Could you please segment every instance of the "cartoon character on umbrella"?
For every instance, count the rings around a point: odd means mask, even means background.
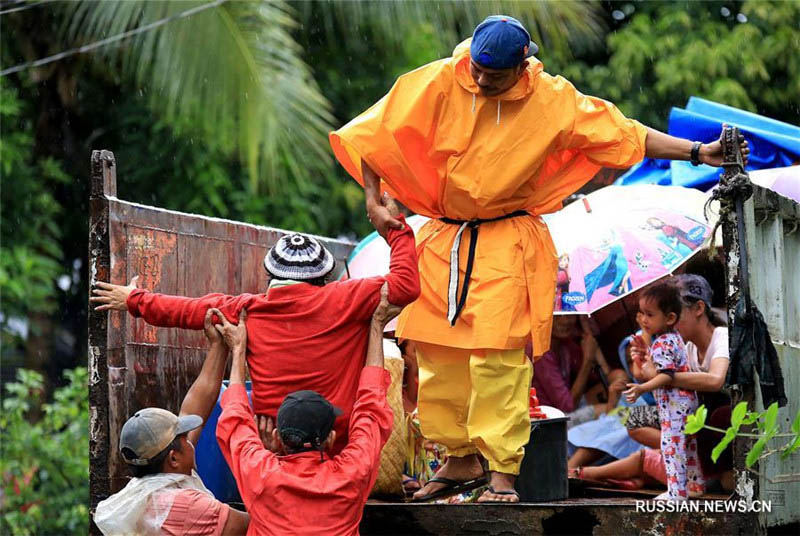
[[[630,280],[631,274],[626,256],[625,256],[622,244],[617,240],[613,231],[612,234],[604,238],[601,249],[608,252],[607,256],[598,266],[585,276],[586,300],[590,301],[594,292],[599,289],[610,285],[608,295],[620,296],[633,288]]]
[[[570,283],[571,279],[568,271],[570,262],[570,256],[565,253],[559,256],[556,285],[555,304],[554,311],[576,311],[575,306],[569,301],[563,298],[570,293]]]
[[[645,228],[656,230],[660,231],[659,236],[659,240],[668,246],[672,251],[674,255],[665,255],[662,260],[663,264],[668,267],[679,260],[688,256],[700,245],[705,237],[706,226],[699,224],[688,232],[684,231],[677,226],[668,224],[658,217],[651,217],[647,219]]]

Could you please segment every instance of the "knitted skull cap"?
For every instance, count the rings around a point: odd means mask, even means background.
[[[290,234],[282,237],[277,242],[267,253],[264,260],[265,269],[273,276],[280,279],[289,279],[301,281],[318,279],[324,277],[333,270],[335,263],[334,257],[319,241],[311,237],[299,234]]]

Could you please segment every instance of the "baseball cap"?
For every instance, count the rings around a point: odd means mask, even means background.
[[[137,412],[125,422],[121,430],[119,448],[126,462],[133,465],[142,466],[149,464],[153,458],[161,452],[179,435],[202,426],[203,420],[199,415],[187,415],[179,417],[169,411],[159,408],[146,408]]]
[[[687,298],[696,301],[704,301],[706,305],[710,309],[713,296],[713,292],[707,280],[701,276],[694,274],[682,274],[677,277],[681,295],[682,298]]]
[[[471,58],[476,62],[489,69],[505,69],[517,66],[526,58],[531,56],[538,52],[538,46],[532,41],[528,32],[520,22],[512,17],[504,15],[493,15],[488,17],[475,28],[472,38],[470,49]]]
[[[305,447],[319,448],[333,428],[336,417],[342,414],[342,411],[334,406],[320,394],[314,391],[304,390],[291,393],[282,401],[277,414],[277,428],[283,442],[289,447],[294,449]]]

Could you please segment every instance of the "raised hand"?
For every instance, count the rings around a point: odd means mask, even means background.
[[[97,281],[92,291],[93,296],[90,297],[90,302],[100,304],[94,308],[98,311],[109,310],[114,310],[127,311],[127,299],[131,292],[138,287],[138,275],[133,277],[128,286],[110,284],[102,281]]]
[[[273,419],[264,415],[256,415],[256,422],[259,436],[264,448],[274,453],[279,453],[280,447],[273,433],[275,427]]]
[[[222,337],[228,347],[234,352],[238,349],[246,347],[247,341],[246,321],[247,313],[245,309],[242,309],[239,316],[239,323],[236,325],[230,323],[222,312],[215,308],[212,308],[208,311],[218,317],[220,321],[215,327]]]
[[[400,212],[395,201],[388,193],[384,192],[380,199],[380,205],[374,205],[368,208],[368,219],[382,237],[386,238],[390,229],[402,230],[403,224],[398,218]]]
[[[206,337],[210,344],[217,344],[223,342],[223,338],[220,332],[217,330],[212,321],[214,314],[213,310],[209,308],[206,313],[204,319],[204,333]]]
[[[721,167],[723,160],[722,135],[721,133],[720,139],[711,143],[703,145],[700,150],[699,157],[700,161],[706,164],[716,167]],[[747,165],[749,158],[750,151],[748,142],[740,134],[740,146],[744,164]],[[728,124],[723,124],[723,133]]]
[[[639,384],[631,383],[627,384],[628,389],[623,392],[626,397],[627,402],[631,404],[635,402],[638,397],[644,392]]]
[[[390,303],[388,299],[388,283],[384,282],[381,288],[380,295],[380,301],[373,314],[372,320],[373,324],[379,325],[382,331],[386,324],[399,314],[403,308]]]

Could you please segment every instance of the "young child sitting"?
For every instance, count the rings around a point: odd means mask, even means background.
[[[656,284],[644,291],[639,301],[641,326],[653,338],[650,348],[650,354],[658,374],[652,379],[642,384],[630,384],[625,392],[628,402],[633,402],[645,392],[654,391],[661,427],[661,447],[667,478],[667,492],[655,497],[660,500],[686,500],[689,492],[703,492],[704,481],[699,464],[695,437],[683,434],[687,416],[699,406],[696,392],[669,387],[675,373],[689,371],[687,355],[683,341],[675,330],[682,308],[679,288],[671,281]]]

